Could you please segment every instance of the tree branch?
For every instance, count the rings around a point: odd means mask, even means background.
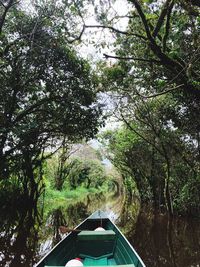
[[[146,142],[157,150],[158,153],[159,151],[160,155],[164,156],[163,152],[154,144],[145,137],[142,135],[132,127],[130,123],[125,119],[122,113],[121,112],[121,116],[127,127],[141,138]]]
[[[184,84],[180,84],[182,85],[179,85],[173,88],[171,88],[162,92],[148,96],[142,95],[138,92],[136,93],[141,97],[147,99],[156,97],[166,94],[175,90],[179,88],[184,86]]]
[[[155,28],[152,35],[155,39],[162,26],[164,22],[165,16],[167,15],[170,3],[171,0],[166,0],[166,2],[164,4],[159,17]]]
[[[0,2],[0,3],[5,9],[6,7],[2,1],[2,0]]]
[[[123,57],[108,55],[104,53],[103,55],[106,59],[111,58],[123,60],[134,60],[139,61],[153,63],[160,64],[162,63],[158,60],[152,59],[148,59],[150,60],[146,59],[133,57]]]
[[[163,39],[163,52],[167,51],[166,50],[166,46],[167,40],[169,34],[170,26],[170,18],[172,10],[174,5],[174,1],[172,0],[168,8],[166,23],[165,29],[165,33]]]
[[[147,22],[146,17],[143,11],[142,10],[140,3],[139,4],[138,0],[130,0],[130,3],[131,1],[134,5],[140,17],[145,28],[145,31],[148,39],[151,40],[153,39],[151,34],[150,31],[149,26]]]
[[[142,10],[141,5],[138,1],[139,0],[130,0],[134,5],[142,21],[148,39],[150,43],[150,47],[153,53],[161,60],[162,64],[172,71],[180,72],[183,68],[184,66],[177,61],[174,60],[169,57],[162,51],[160,46],[158,45],[153,37],[150,32],[149,26],[147,21],[145,15]]]
[[[18,114],[13,122],[14,123],[18,122],[19,121],[24,117],[34,110],[36,108],[51,100],[51,98],[49,97],[48,97],[41,99],[41,100],[34,104],[28,107],[24,110]]]
[[[85,25],[85,28],[98,28],[109,29],[114,32],[121,34],[127,35],[130,36],[134,36],[145,40],[146,42],[147,38],[145,36],[138,34],[134,33],[130,33],[126,31],[122,31],[115,28],[111,26],[101,25]]]
[[[75,42],[76,41],[82,40],[81,39],[81,38],[84,32],[86,27],[85,26],[84,24],[83,27],[80,33],[76,38],[75,36],[73,40],[68,40],[70,39],[67,40],[69,44],[71,44]]]

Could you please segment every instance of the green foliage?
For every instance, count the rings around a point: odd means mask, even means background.
[[[88,160],[84,161],[77,158],[75,158],[67,165],[68,173],[66,179],[66,184],[70,184],[69,185],[71,189],[75,189],[80,186],[82,185],[89,189],[90,188],[100,188],[106,180],[105,170],[103,168],[101,164],[97,161]]]
[[[81,199],[89,194],[104,192],[108,192],[110,184],[114,178],[106,174],[105,170],[100,161],[87,159],[83,160],[77,157],[73,157],[64,162],[63,168],[62,179],[64,179],[62,182],[62,187],[58,189],[57,186],[57,179],[61,179],[58,176],[58,170],[60,165],[60,161],[59,152],[46,162],[44,170],[44,175],[43,179],[45,184],[45,205],[48,205],[56,207],[66,205],[66,200],[74,200]],[[112,191],[116,191],[115,185]]]
[[[174,205],[176,210],[180,213],[187,215],[187,214],[192,215],[198,216],[200,208],[200,197],[199,193],[200,187],[200,178],[199,173],[197,176],[192,173],[190,173],[190,177],[186,179],[186,182],[178,180],[176,176],[175,178],[179,184],[175,184],[177,192],[174,198]],[[185,166],[181,166],[183,170]],[[186,175],[188,172],[183,173]],[[185,178],[184,176],[183,179]]]
[[[94,136],[100,123],[99,118],[101,114],[101,108],[96,99],[96,79],[87,61],[80,58],[70,44],[66,36],[60,28],[60,22],[65,23],[66,29],[73,24],[72,19],[68,26],[64,20],[66,13],[75,12],[73,5],[65,3],[65,9],[59,9],[57,5],[51,1],[47,5],[42,1],[35,1],[33,4],[33,11],[31,15],[22,10],[18,5],[14,5],[9,11],[3,26],[3,32],[0,36],[1,50],[0,56],[1,60],[1,66],[0,77],[1,81],[0,92],[0,179],[10,179],[14,174],[20,182],[24,184],[24,190],[36,191],[42,178],[43,163],[45,159],[44,152],[45,149],[51,147],[51,151],[58,146],[58,142],[64,136],[71,142],[76,142],[84,138],[88,139]],[[68,31],[68,38],[69,36],[72,31]]]
[[[61,206],[66,207],[66,202],[70,201],[74,201],[78,200],[80,201],[84,198],[89,194],[97,193],[97,190],[93,188],[91,189],[87,189],[83,187],[78,187],[80,188],[76,188],[76,190],[65,190],[59,191],[51,188],[47,188],[46,190],[45,197],[45,205],[46,209],[51,210],[53,209],[51,208],[56,208]]]
[[[122,175],[124,182],[125,187],[127,190],[127,194],[131,195],[137,194],[137,190],[139,191],[140,195],[142,201],[151,200],[150,195],[150,191],[149,186],[146,180],[146,177],[149,176],[150,169],[149,164],[150,166],[150,155],[149,157],[150,152],[148,147],[144,141],[136,134],[124,127],[117,131],[113,132],[109,131],[104,133],[101,138],[107,140],[108,150],[110,154],[110,158],[112,162]]]
[[[46,161],[44,168],[44,173],[43,178],[45,185],[47,191],[60,191],[61,193],[66,192],[70,190],[78,190],[82,187],[88,189],[86,190],[94,189],[94,188],[99,190],[103,189],[107,190],[108,183],[112,180],[117,178],[114,173],[107,173],[105,166],[102,164],[100,156],[100,151],[98,155],[96,150],[87,145],[78,144],[71,147],[71,150],[64,148],[60,149],[56,154]]]
[[[112,66],[112,68],[105,68],[105,74],[107,79],[105,81],[109,83],[111,81],[115,81],[116,85],[118,85],[122,83],[125,75],[125,71],[124,70],[121,66],[117,65],[116,66]]]
[[[103,90],[113,94],[116,118],[123,122],[123,128],[116,133],[108,132],[104,135],[104,145],[108,145],[110,156],[114,164],[120,171],[125,181],[131,177],[136,184],[142,202],[152,201],[156,208],[166,208],[169,212],[190,213],[200,213],[197,191],[193,188],[199,188],[199,178],[200,138],[199,134],[200,124],[200,92],[198,86],[200,80],[198,51],[200,47],[198,32],[199,6],[196,1],[181,1],[130,1],[129,22],[127,28],[122,32],[116,29],[116,22],[120,17],[115,16],[109,21],[113,27],[111,32],[116,33],[115,52],[116,60],[112,66],[102,66]],[[130,188],[128,182],[126,187]]]
[[[173,212],[184,214],[191,214],[195,215],[199,214],[200,209],[199,204],[199,186],[200,186],[198,165],[195,153],[196,145],[188,139],[184,139],[182,133],[178,128],[174,128],[170,121],[167,121],[167,114],[173,106],[173,102],[168,102],[153,100],[151,102],[138,105],[135,111],[136,117],[132,122],[125,121],[127,124],[117,131],[107,131],[101,136],[105,147],[106,145],[110,158],[114,165],[120,172],[124,180],[124,184],[127,190],[131,195],[136,192],[134,189],[136,185],[142,203],[152,203],[155,207],[159,208],[167,207],[168,204],[172,205]],[[169,194],[169,199],[170,203],[167,203],[167,194]]]

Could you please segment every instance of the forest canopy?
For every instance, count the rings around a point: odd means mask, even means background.
[[[125,178],[131,176],[136,183],[142,202],[152,201],[156,207],[165,207],[172,215],[175,211],[195,214],[199,213],[199,181],[200,175],[199,171],[200,147],[200,116],[200,84],[199,61],[200,57],[199,26],[199,3],[195,1],[144,1],[130,0],[130,10],[127,16],[129,20],[126,32],[121,30],[114,25],[110,26],[111,20],[107,20],[104,26],[109,25],[116,38],[114,54],[104,54],[107,60],[115,59],[116,61],[110,66],[105,66],[102,74],[108,78],[101,81],[105,91],[114,96],[115,109],[114,113],[117,119],[123,123],[123,128],[117,132],[105,134],[105,138],[109,141],[109,149],[113,161]]]
[[[64,37],[56,22],[65,18],[54,3],[44,6],[39,2],[35,5],[32,14],[28,14],[17,1],[1,1],[1,19],[0,28],[1,32],[0,39],[1,46],[0,55],[0,108],[0,181],[3,188],[10,182],[19,184],[24,191],[31,195],[38,195],[41,188],[43,163],[46,149],[52,152],[58,148],[59,143],[63,140],[70,142],[77,142],[83,138],[88,139],[94,136],[100,124],[101,106],[96,101],[96,78],[87,61],[80,58],[70,44],[67,37]]]
[[[200,50],[199,30],[200,26],[200,1],[172,0],[127,0],[124,15],[115,8],[116,1],[103,0],[91,1],[82,0],[68,1],[32,1],[32,12],[23,9],[23,1],[8,0],[0,2],[1,17],[0,22],[0,76],[1,80],[0,89],[0,184],[3,189],[10,187],[10,183],[22,188],[31,195],[39,195],[42,189],[43,163],[51,154],[45,152],[51,147],[52,154],[56,150],[59,143],[63,147],[81,140],[93,138],[102,124],[102,106],[97,99],[97,92],[103,92],[103,99],[109,96],[112,101],[104,111],[103,115],[110,115],[110,108],[113,117],[122,124],[122,128],[114,132],[104,133],[103,138],[108,150],[108,155],[123,177],[124,185],[128,192],[133,190],[131,183],[137,186],[141,203],[152,202],[156,208],[167,210],[171,215],[175,213],[196,214],[200,212],[199,200],[200,178],[199,162],[200,156],[200,76],[199,68]],[[87,47],[107,49],[95,66],[88,61],[80,57],[79,49],[83,39]],[[110,33],[109,37],[101,40],[99,33]],[[112,45],[110,46],[110,36],[112,36]],[[88,19],[92,14],[93,20]]]

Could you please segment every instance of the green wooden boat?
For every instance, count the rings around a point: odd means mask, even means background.
[[[139,256],[124,236],[116,226],[106,215],[105,213],[99,210],[94,213],[85,220],[79,225],[62,240],[42,259],[36,265],[36,267],[48,267],[57,266],[64,267],[67,262],[72,259],[78,257],[82,259],[83,266],[105,266],[103,267],[109,266],[114,267],[117,265],[120,267],[145,267],[145,265]],[[105,231],[93,231],[98,227],[104,227]]]

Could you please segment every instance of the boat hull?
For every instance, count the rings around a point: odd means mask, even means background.
[[[145,267],[144,263],[128,241],[118,228],[116,226],[102,211],[97,211],[90,216],[74,229],[78,231],[72,231],[49,252],[35,267],[58,266],[64,266],[70,260],[77,257],[81,257],[83,261],[83,266],[114,266],[118,265],[121,267]],[[107,230],[105,233],[99,234],[94,234],[93,230],[100,226]],[[79,235],[78,229],[82,231]]]

